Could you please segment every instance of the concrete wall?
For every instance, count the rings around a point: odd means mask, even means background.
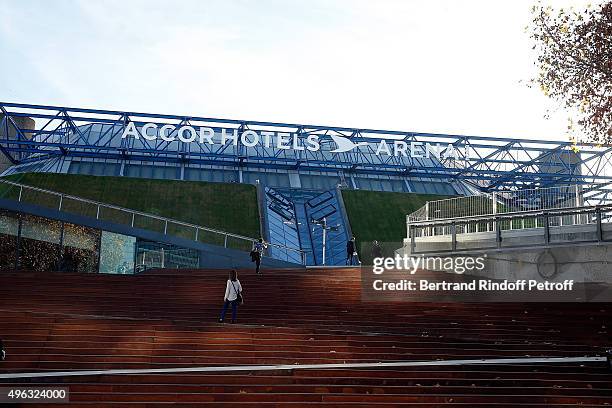
[[[534,279],[539,280],[546,279],[550,281],[559,282],[569,279],[581,282],[603,282],[612,283],[612,243],[602,243],[577,246],[557,247],[517,251],[495,252],[487,253],[484,271],[473,273],[478,276],[483,276],[494,279]]]

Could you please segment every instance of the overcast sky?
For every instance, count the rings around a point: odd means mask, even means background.
[[[268,121],[505,137],[525,137],[567,140],[565,114],[540,92],[522,83],[535,75],[533,45],[524,30],[529,21],[531,1],[330,1],[320,0],[290,1],[276,0],[226,1],[187,0],[165,1],[99,0],[65,1],[0,0],[0,101]],[[547,109],[554,109],[551,120],[543,119]]]

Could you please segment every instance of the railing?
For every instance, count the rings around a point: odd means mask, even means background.
[[[209,244],[222,246],[226,248],[250,251],[257,240],[253,238],[155,215],[62,193],[0,179],[0,197],[35,205],[115,223],[126,225],[134,228],[138,228]],[[305,252],[299,249],[275,244],[268,244],[268,246],[299,254],[299,258],[305,265]]]
[[[408,224],[407,239],[410,243],[411,253],[441,252],[455,252],[465,250],[475,250],[545,246],[584,242],[599,242],[612,241],[612,205],[578,207],[559,209],[524,211],[492,215],[480,215],[433,220],[413,221]]]
[[[136,264],[144,269],[159,268],[175,268],[179,269],[186,268],[190,269],[197,268],[199,259],[198,255],[194,250],[184,249],[167,249],[161,248],[157,249],[139,248],[136,255]]]
[[[579,207],[590,199],[584,193],[590,191],[591,187],[587,185],[564,185],[554,187],[484,193],[480,195],[458,197],[427,202],[423,207],[408,215],[408,222],[482,215],[494,215],[500,213],[506,213],[522,211],[556,209]]]

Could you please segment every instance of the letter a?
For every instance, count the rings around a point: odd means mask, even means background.
[[[122,135],[122,139],[124,139],[128,137],[129,136],[136,137],[134,138],[139,139],[139,134],[133,122],[129,122]]]
[[[385,154],[390,155],[391,155],[391,151],[390,151],[389,147],[385,141],[386,140],[381,140],[377,149],[375,153],[377,156],[384,152]]]

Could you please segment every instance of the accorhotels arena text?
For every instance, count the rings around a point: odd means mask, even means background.
[[[160,126],[155,123],[146,123],[139,128],[131,121],[125,128],[120,138],[124,139],[130,137],[152,141],[159,140],[170,142],[180,141],[184,143],[217,144],[225,145],[229,142],[237,147],[239,142],[246,147],[254,147],[260,144],[266,148],[274,148],[284,150],[302,151],[306,150],[314,152],[319,151],[321,147],[320,135],[309,135],[303,139],[294,133],[246,130],[239,135],[237,129],[221,129],[220,137],[215,138],[216,133],[214,129],[209,127],[201,127],[197,130],[192,126],[186,125],[178,128],[173,125],[167,124]],[[459,160],[460,156],[465,160],[466,154],[460,155],[460,151],[452,144],[443,145],[438,143],[406,142],[402,140],[380,140],[375,151],[376,155],[402,156],[416,158],[430,158],[430,157]],[[330,136],[331,140],[336,143],[337,147],[332,153],[340,153],[347,152],[366,144],[365,142],[354,143],[350,139],[334,135]]]

